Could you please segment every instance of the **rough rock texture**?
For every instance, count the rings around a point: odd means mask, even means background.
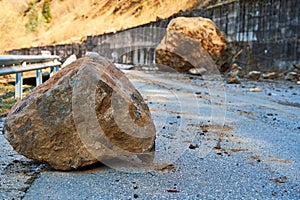
[[[267,72],[269,73],[265,73],[261,76],[265,79],[274,79],[278,78],[278,74],[275,72]]]
[[[225,72],[229,66],[227,65],[229,60],[232,58],[232,53],[224,36],[217,26],[210,19],[199,17],[192,18],[178,17],[171,21],[168,26],[166,35],[156,49],[156,63],[166,65],[180,72],[186,72],[192,68],[199,68],[203,67],[212,72],[211,66],[215,63],[221,72]],[[211,57],[213,62],[209,57]]]
[[[298,81],[298,74],[295,72],[288,72],[285,77],[285,80],[297,82],[295,81]]]
[[[155,134],[155,128],[150,116],[150,111],[139,93],[132,85],[123,73],[119,70],[111,63],[100,57],[87,57],[78,60],[59,71],[56,75],[43,84],[36,88],[26,97],[14,105],[7,117],[4,126],[4,133],[6,138],[14,148],[18,152],[29,158],[48,163],[55,169],[66,170],[74,169],[95,163],[100,160],[117,156],[126,156],[134,154],[142,155],[154,150]]]
[[[259,71],[250,71],[247,76],[249,79],[254,80],[259,80],[260,76],[261,76],[261,72]]]
[[[230,71],[228,74],[228,78],[227,83],[230,84],[239,84],[241,83],[239,79],[244,77],[244,73],[242,68],[240,67],[235,63],[233,64],[232,65]]]
[[[200,68],[192,68],[188,70],[188,73],[195,75],[200,75],[201,76],[206,74],[207,72],[208,71],[204,68],[202,67]]]

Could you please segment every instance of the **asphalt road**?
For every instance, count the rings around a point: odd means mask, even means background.
[[[217,77],[205,77],[201,79],[186,75],[129,70],[126,74],[141,93],[148,104],[157,130],[156,148],[154,162],[160,167],[118,169],[100,164],[87,169],[67,172],[55,171],[42,164],[27,159],[14,152],[0,134],[0,139],[2,151],[0,158],[0,199],[130,199],[300,199],[300,86],[293,83],[277,81],[261,82],[242,81],[242,85],[223,85],[224,80]],[[260,87],[262,92],[249,92],[250,88]]]

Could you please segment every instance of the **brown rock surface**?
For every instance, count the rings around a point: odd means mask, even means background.
[[[278,74],[275,72],[267,72],[269,73],[265,73],[261,76],[265,79],[274,79],[278,78]]]
[[[100,57],[86,58],[78,60],[59,71],[58,73],[46,82],[33,90],[29,95],[14,105],[7,117],[4,126],[4,133],[6,138],[14,148],[18,152],[29,158],[48,163],[55,169],[66,170],[74,169],[89,165],[103,159],[119,156],[125,156],[150,152],[154,150],[155,132],[155,128],[150,116],[150,111],[139,93],[132,85],[125,75],[112,64]]]
[[[249,79],[254,80],[259,80],[260,76],[261,76],[261,72],[259,71],[250,71],[247,76],[248,76]]]
[[[288,72],[285,77],[285,80],[297,82],[298,80],[298,74],[295,72]]]
[[[241,83],[239,79],[244,77],[244,73],[242,68],[235,63],[233,64],[232,65],[230,71],[228,74],[228,78],[227,83],[230,84],[239,84]]]
[[[223,72],[230,66],[226,66],[227,62],[232,56],[228,43],[219,28],[210,19],[199,17],[190,18],[182,17],[178,17],[171,21],[168,26],[166,35],[156,49],[156,63],[166,65],[180,72],[186,72],[192,68],[198,68],[205,67],[210,73],[212,70],[211,65],[215,63],[220,71]],[[213,63],[210,62],[212,57]]]

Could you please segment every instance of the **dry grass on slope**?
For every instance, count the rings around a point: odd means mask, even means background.
[[[79,42],[83,41],[88,35],[96,35],[125,29],[133,27],[153,21],[156,21],[157,18],[166,18],[179,11],[189,9],[196,4],[198,0],[110,0],[54,0],[50,1],[50,5],[52,18],[52,22],[49,24],[43,23],[41,11],[44,0],[38,1],[37,5],[39,16],[38,29],[32,33],[25,29],[25,25],[28,21],[28,12],[29,0],[0,0],[0,16],[1,20],[0,25],[0,53],[10,49],[28,47],[57,44]]]

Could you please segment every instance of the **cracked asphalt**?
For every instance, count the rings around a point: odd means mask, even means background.
[[[80,170],[65,172],[52,170],[47,165],[30,160],[14,152],[1,133],[0,135],[1,154],[0,159],[0,199],[141,199],[300,199],[300,86],[294,83],[281,81],[268,81],[258,82],[245,80],[239,85],[226,85],[221,77],[208,77],[201,78],[189,75],[146,71],[129,70],[124,71],[135,86],[143,96],[149,107],[157,130],[156,150],[153,162],[162,164],[160,168],[134,169],[115,169],[100,164]],[[250,88],[260,87],[262,92],[250,92]],[[2,130],[4,118],[0,118],[0,130]]]

